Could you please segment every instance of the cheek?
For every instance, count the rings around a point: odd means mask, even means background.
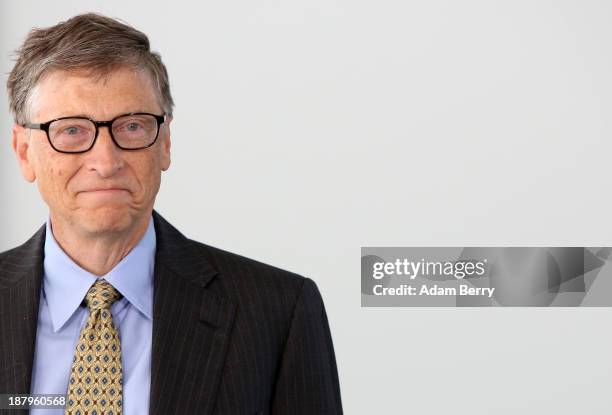
[[[67,196],[67,182],[77,168],[73,160],[66,158],[59,158],[54,154],[47,153],[39,157],[37,165],[37,179],[39,188],[45,199],[59,199]]]
[[[143,197],[148,198],[158,190],[160,181],[161,173],[158,155],[152,155],[152,158],[135,160],[130,164],[132,167],[133,173],[138,182],[139,182],[140,192]]]
[[[49,173],[51,177],[55,177],[59,179],[64,176],[64,174],[65,170],[61,167],[52,165],[51,167],[50,165]]]
[[[70,177],[70,171],[74,171],[75,167],[71,165],[70,160],[64,160],[60,161],[51,159],[46,168],[46,173],[51,180],[55,186],[61,187],[65,187],[65,180]]]
[[[160,167],[158,163],[154,163],[149,165],[147,169],[147,183],[149,188],[148,191],[150,193],[157,193],[160,183],[161,178],[161,174]]]

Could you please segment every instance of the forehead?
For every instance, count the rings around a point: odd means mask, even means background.
[[[126,67],[122,67],[105,74],[97,74],[85,71],[67,71],[59,70],[53,71],[43,77],[33,89],[30,99],[30,108],[33,120],[40,122],[59,117],[74,115],[82,115],[101,120],[109,119],[121,114],[131,112],[149,112],[161,114],[161,109],[150,76],[144,71]]]

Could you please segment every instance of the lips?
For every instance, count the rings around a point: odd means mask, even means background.
[[[129,190],[125,188],[119,187],[93,187],[95,188],[90,188],[79,191],[78,193],[85,193],[104,192],[114,192],[125,191],[129,192]]]
[[[121,190],[125,190],[127,189],[119,188],[94,188],[96,189],[93,189],[83,190],[87,192],[100,191],[106,191]]]

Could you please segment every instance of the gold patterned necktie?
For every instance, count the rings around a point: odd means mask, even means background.
[[[86,294],[85,301],[89,309],[89,316],[78,341],[72,366],[68,387],[68,395],[65,410],[65,415],[122,415],[122,375],[121,352],[119,334],[113,322],[109,306],[122,296],[111,284],[102,279],[98,279]]]

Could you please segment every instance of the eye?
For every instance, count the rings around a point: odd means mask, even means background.
[[[117,126],[113,127],[115,131],[121,133],[121,132],[126,133],[140,133],[145,127],[141,121],[136,119],[129,119],[131,120],[120,121]]]
[[[134,122],[131,122],[126,125],[126,130],[129,131],[133,132],[137,131],[142,128],[142,125],[138,123]]]
[[[72,135],[77,135],[83,132],[81,128],[77,126],[68,126],[70,127],[66,127],[62,132],[63,134]]]

